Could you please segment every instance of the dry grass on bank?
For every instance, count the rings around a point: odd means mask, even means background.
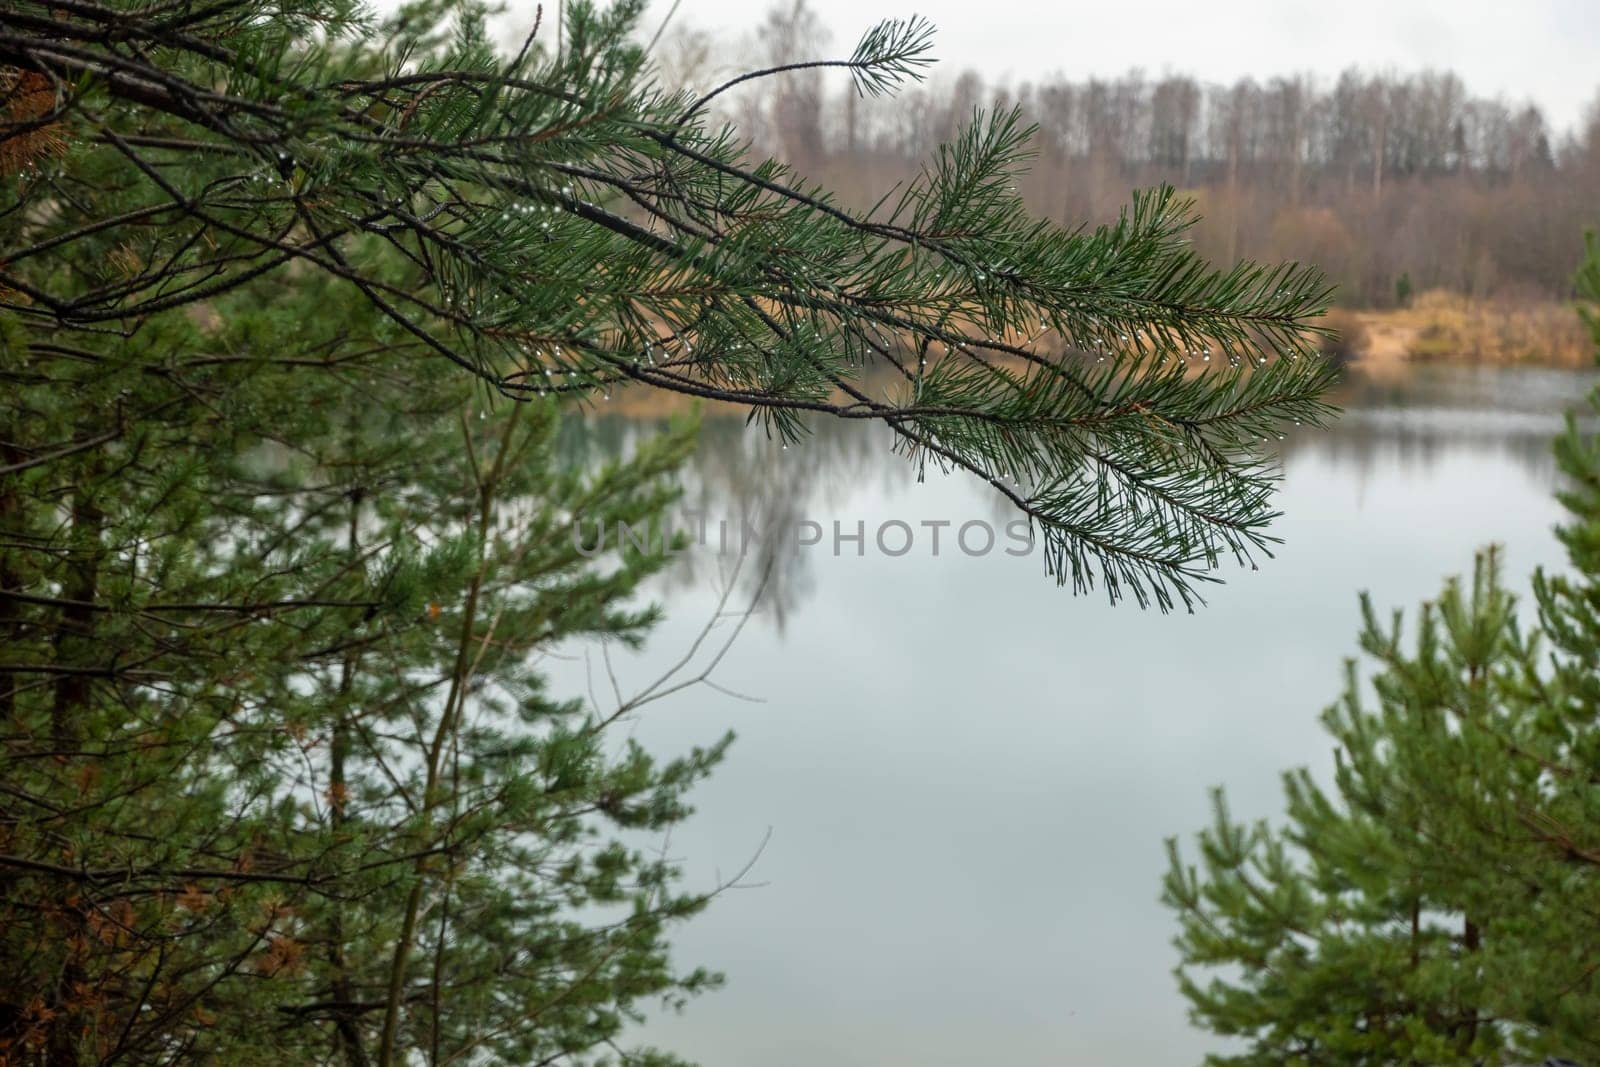
[[[1441,363],[1554,366],[1575,368],[1592,366],[1594,358],[1592,343],[1570,303],[1554,301],[1474,300],[1451,293],[1439,291],[1422,294],[1407,308],[1350,312],[1337,310],[1329,315],[1329,323],[1345,335],[1338,354],[1346,360],[1370,364]]]

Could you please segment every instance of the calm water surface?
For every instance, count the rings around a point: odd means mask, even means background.
[[[1414,606],[1490,540],[1502,543],[1518,587],[1536,564],[1559,564],[1548,438],[1590,379],[1563,372],[1436,368],[1390,383],[1354,376],[1339,398],[1348,411],[1331,431],[1296,433],[1283,443],[1282,548],[1257,571],[1231,571],[1197,614],[1161,615],[1056,588],[1039,557],[965,556],[945,543],[936,559],[924,539],[899,559],[875,551],[869,533],[885,519],[1003,522],[1011,516],[968,478],[931,473],[923,483],[870,427],[823,425],[807,444],[779,451],[737,420],[709,422],[689,481],[691,500],[713,518],[776,512],[869,529],[867,555],[834,555],[827,541],[778,566],[765,600],[713,677],[757,704],[702,687],[650,707],[634,736],[663,755],[737,731],[730,759],[696,795],[699,813],[669,841],[693,885],[710,886],[741,868],[771,835],[743,889],[729,891],[675,937],[678,960],[725,971],[728,986],[646,1026],[643,1039],[711,1067],[975,1064],[1195,1064],[1217,1041],[1190,1028],[1172,980],[1171,918],[1158,902],[1165,836],[1188,835],[1208,821],[1207,787],[1226,783],[1237,816],[1276,816],[1283,768],[1332,762],[1316,716],[1336,695],[1358,625],[1357,590],[1371,590],[1379,606]],[[644,655],[615,662],[624,688],[643,683],[684,652],[715,610],[727,567],[710,548],[691,555],[660,591],[671,613]],[[590,421],[573,447],[614,451],[651,427],[619,419]],[[557,680],[581,688],[584,669],[580,658],[556,665]]]

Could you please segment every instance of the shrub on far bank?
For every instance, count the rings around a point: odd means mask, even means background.
[[[1365,323],[1358,314],[1343,308],[1332,308],[1323,319],[1323,324],[1336,331],[1322,339],[1319,348],[1324,358],[1338,366],[1344,366],[1361,360],[1369,350],[1370,336]]]
[[[1429,291],[1413,301],[1417,332],[1407,354],[1412,361],[1447,361],[1503,365],[1526,364],[1571,367],[1589,366],[1593,359],[1592,346],[1567,303],[1546,300],[1508,299],[1478,301],[1445,291]]]
[[[1338,333],[1324,340],[1320,348],[1326,358],[1340,365],[1355,363],[1377,364],[1446,363],[1584,368],[1592,364],[1592,343],[1582,323],[1573,315],[1570,303],[1524,294],[1485,300],[1437,289],[1414,295],[1408,307],[1379,310],[1331,309],[1322,322]]]

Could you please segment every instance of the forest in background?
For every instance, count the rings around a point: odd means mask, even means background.
[[[1195,200],[1203,219],[1193,233],[1197,249],[1211,261],[1288,260],[1315,263],[1339,286],[1339,303],[1356,309],[1407,305],[1412,294],[1440,288],[1478,300],[1522,302],[1568,299],[1585,229],[1600,223],[1600,95],[1576,130],[1555,131],[1535,104],[1477,95],[1452,72],[1372,73],[1353,67],[1331,80],[1307,75],[1211,84],[1180,74],[1074,79],[1062,75],[1011,84],[989,81],[974,71],[938,76],[887,99],[861,99],[846,82],[814,68],[759,81],[719,98],[741,132],[859,210],[911,176],[980,109],[1017,107],[1037,127],[1035,160],[1018,186],[1035,213],[1071,225],[1113,220],[1134,188],[1170,183]],[[657,52],[668,82],[701,90],[723,81],[723,64],[755,61],[777,66],[839,53],[816,14],[802,2],[775,5],[742,48],[729,36],[678,23],[664,37]]]

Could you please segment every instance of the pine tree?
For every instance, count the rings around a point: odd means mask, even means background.
[[[715,976],[668,962],[665,933],[708,900],[676,887],[676,867],[636,845],[686,815],[685,792],[719,760],[728,739],[664,762],[611,735],[682,677],[610,702],[563,699],[545,691],[539,660],[563,639],[588,636],[636,644],[658,616],[634,595],[671,557],[661,522],[694,430],[685,424],[610,465],[575,469],[556,458],[557,401],[497,402],[463,376],[417,379],[421,344],[398,336],[371,304],[314,276],[287,287],[258,283],[218,301],[204,319],[170,318],[132,338],[101,335],[72,350],[24,348],[9,328],[5,440],[76,440],[47,453],[12,455],[0,512],[6,534],[3,799],[0,828],[0,1053],[12,1063],[211,1061],[389,1063],[474,1058],[525,1064],[610,1046],[642,1005],[707,989]],[[598,547],[573,537],[572,518],[652,533]],[[86,421],[103,404],[113,422]]]
[[[1525,633],[1493,549],[1479,555],[1469,588],[1454,580],[1419,614],[1413,646],[1405,646],[1399,613],[1386,627],[1363,596],[1362,649],[1373,662],[1372,707],[1354,662],[1343,698],[1322,717],[1337,746],[1333,790],[1322,789],[1304,770],[1286,774],[1287,820],[1283,827],[1236,825],[1219,790],[1213,827],[1199,837],[1201,869],[1187,865],[1171,840],[1163,900],[1179,914],[1180,985],[1197,1025],[1248,1042],[1245,1052],[1208,1057],[1212,1063],[1499,1063],[1513,1055],[1595,1062],[1600,1051],[1600,811],[1600,546],[1600,438],[1570,417],[1555,447],[1568,517],[1557,533],[1568,552],[1569,573],[1534,575],[1537,623]],[[1600,248],[1592,238],[1578,287],[1600,350]],[[1591,415],[1600,414],[1599,388],[1588,399]]]
[[[36,152],[16,176],[16,198],[0,215],[0,305],[39,342],[138,327],[150,317],[201,306],[254,279],[323,275],[353,289],[436,357],[512,397],[569,394],[597,403],[624,382],[742,404],[772,433],[794,441],[815,414],[883,422],[915,463],[960,469],[988,484],[1032,521],[1058,579],[1162,606],[1189,605],[1225,556],[1246,562],[1267,548],[1274,472],[1265,448],[1287,423],[1320,421],[1331,369],[1310,354],[1328,289],[1315,271],[1294,266],[1208,268],[1186,242],[1191,208],[1166,189],[1141,193],[1116,225],[1070,231],[1027,217],[1013,183],[1029,157],[1029,130],[1016,110],[982,115],[876,211],[854,214],[778,162],[753,160],[735,133],[709,119],[709,105],[747,79],[789,70],[755,71],[693,99],[657,90],[634,34],[644,0],[567,4],[559,49],[538,22],[514,57],[493,50],[477,3],[423,0],[382,21],[353,0],[73,3],[21,0],[0,11],[0,62],[15,70],[6,143],[46,134],[59,151]],[[917,18],[874,27],[847,59],[798,65],[843,68],[863,95],[887,93],[930,63],[931,27]],[[405,257],[413,270],[402,280],[382,276],[380,249]]]

